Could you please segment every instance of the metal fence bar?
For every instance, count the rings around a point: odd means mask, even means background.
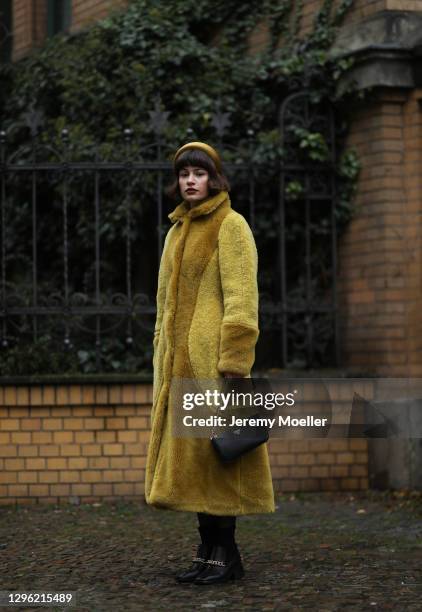
[[[63,198],[62,202],[63,210],[63,275],[64,297],[64,308],[66,313],[65,320],[65,331],[64,342],[65,348],[70,348],[70,332],[68,319],[69,305],[69,248],[68,225],[68,173],[65,171],[63,179]]]
[[[128,169],[142,171],[146,170],[165,171],[171,171],[173,167],[171,163],[166,161],[146,162],[130,162],[130,167],[129,169],[127,161],[119,162],[109,162],[105,161],[91,162],[78,162],[74,161],[64,162],[30,162],[11,163],[6,161],[4,164],[4,170],[6,173],[11,171],[16,172],[49,171],[61,171],[65,168],[74,171],[85,171],[89,172],[96,170],[99,172],[108,172],[112,171],[119,172],[128,172]],[[225,164],[226,168],[235,168],[239,170],[248,170],[250,166],[249,162],[229,163]]]
[[[1,309],[3,313],[2,322],[2,346],[6,348],[7,344],[6,336],[7,330],[6,307],[7,309],[6,290],[6,209],[6,175],[3,171],[1,174],[1,272],[2,294],[2,298]],[[0,159],[3,167],[5,163],[5,134],[2,130],[0,133]]]
[[[279,201],[278,213],[279,219],[279,235],[278,244],[279,264],[280,284],[281,326],[281,355],[283,368],[286,366],[288,357],[287,332],[287,317],[288,313],[287,300],[286,273],[285,275],[286,265],[285,227],[285,174],[281,169],[280,174]]]
[[[100,196],[99,192],[100,174],[96,167],[94,175],[94,185],[95,229],[95,303],[99,311],[100,308]],[[101,346],[101,324],[99,312],[97,312],[95,320],[95,340],[96,362],[96,366],[97,370],[101,370],[101,360],[100,356]],[[96,160],[98,163],[98,148],[96,151]]]
[[[37,308],[37,232],[37,189],[36,172],[34,169],[31,174],[32,174],[32,294],[33,306]],[[32,321],[33,325],[33,336],[35,342],[38,334],[37,316],[35,314]],[[34,165],[36,153],[35,144],[33,140],[32,155]]]
[[[311,227],[310,204],[309,198],[307,196],[305,199],[305,279],[305,294],[306,312],[304,321],[306,330],[307,341],[306,343],[307,357],[308,363],[312,363],[312,356],[313,352],[312,347],[312,316],[311,293]],[[309,177],[306,175],[306,194],[309,190]]]
[[[249,207],[249,218],[252,231],[253,233],[256,229],[255,210],[255,178],[254,165],[252,161],[252,152],[253,146],[252,137],[253,133],[251,130],[249,133],[250,138],[249,151],[249,166],[248,170],[249,180],[249,189],[248,193]]]
[[[132,285],[132,258],[130,234],[131,232],[131,206],[132,194],[129,180],[128,182],[125,201],[126,217],[126,285],[127,307],[127,314],[129,315],[127,319],[126,340],[127,345],[132,343],[132,322],[131,315],[133,306]]]
[[[158,221],[158,261],[160,260],[163,247],[162,222],[163,224],[163,206],[162,191],[163,187],[162,178],[162,172],[160,169],[157,174],[157,182],[156,186],[157,190]],[[160,141],[157,147],[157,155],[159,160],[161,160],[162,151]]]
[[[331,298],[333,307],[334,329],[335,366],[340,365],[340,340],[338,303],[337,284],[337,233],[336,210],[335,206],[337,199],[337,187],[335,175],[333,171],[330,176],[331,194],[332,194],[330,215],[331,219],[331,259],[332,263],[331,278]],[[332,109],[329,109],[330,117],[331,162],[333,167],[336,161],[337,156],[335,134],[335,117]]]

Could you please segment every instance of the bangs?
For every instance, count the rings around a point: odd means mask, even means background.
[[[177,159],[175,163],[175,170],[177,175],[185,166],[201,167],[206,170],[207,170],[210,175],[214,177],[217,175],[217,170],[215,165],[211,158],[207,154],[200,150],[196,149],[188,149],[180,155]]]
[[[214,162],[206,153],[199,149],[186,149],[177,159],[174,163],[174,170],[175,176],[172,184],[166,188],[166,194],[173,199],[178,199],[182,198],[179,187],[179,174],[182,169],[188,166],[199,167],[207,171],[209,175],[208,182],[209,194],[212,196],[224,190],[229,192],[230,188],[229,182],[223,171],[218,171]]]

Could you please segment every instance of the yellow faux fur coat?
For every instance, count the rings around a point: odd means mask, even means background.
[[[248,377],[255,358],[255,346],[258,336],[257,251],[252,233],[244,217],[232,209],[228,193],[222,191],[190,209],[184,201],[168,216],[173,224],[166,237],[159,271],[153,364],[154,368],[153,403],[151,419],[151,436],[147,455],[145,496],[147,503],[160,508],[223,515],[241,515],[274,511],[274,496],[267,447],[262,445],[229,464],[222,464],[208,438],[176,438],[172,433],[168,407],[172,405],[171,377],[198,379],[219,379],[225,371],[235,373],[240,377]]]

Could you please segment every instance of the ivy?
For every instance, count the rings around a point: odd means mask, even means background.
[[[163,152],[169,159],[175,147],[186,141],[189,128],[193,128],[193,138],[215,143],[215,132],[210,119],[219,102],[223,111],[230,114],[230,125],[225,136],[225,156],[228,161],[252,156],[262,180],[260,196],[264,213],[257,215],[257,240],[275,240],[277,223],[275,170],[287,152],[281,145],[277,122],[279,106],[288,94],[307,86],[313,105],[333,105],[342,121],[337,121],[335,138],[339,159],[335,172],[338,178],[338,204],[336,216],[340,232],[352,215],[359,164],[354,151],[343,151],[344,136],[347,132],[347,109],[357,96],[351,87],[340,95],[336,92],[338,80],[352,66],[352,59],[330,59],[328,53],[336,32],[354,1],[342,0],[334,10],[334,0],[325,0],[315,17],[312,30],[304,37],[299,37],[304,0],[165,0],[133,0],[126,9],[116,12],[77,35],[62,34],[48,40],[43,48],[13,65],[0,67],[0,77],[8,90],[0,92],[0,114],[10,150],[20,146],[29,148],[31,138],[24,118],[31,104],[42,111],[44,122],[40,141],[59,152],[63,150],[61,130],[68,128],[69,154],[72,159],[90,159],[95,143],[100,143],[99,156],[108,159],[137,156],[142,146],[154,139],[149,116],[160,95],[160,103],[169,113],[167,124],[163,127],[162,140],[169,145]],[[289,126],[304,159],[324,165],[331,164],[324,135],[294,124]],[[112,253],[125,213],[112,196],[102,202],[101,236],[106,248]],[[80,259],[90,248],[86,199],[90,196],[82,191],[79,197],[76,231],[81,244]],[[154,178],[133,176],[133,185],[145,203],[155,197]],[[258,23],[266,23],[269,33],[267,43],[256,53],[250,51],[251,36]],[[286,199],[297,201],[304,192],[299,179],[291,179],[286,186]],[[60,243],[53,224],[45,223],[42,243],[59,248]],[[14,219],[16,230],[8,246],[17,258],[23,257],[18,220]],[[137,222],[132,237],[137,242],[145,231],[144,216],[148,214],[145,206],[139,208]],[[80,352],[79,367],[92,370],[93,356],[88,349]],[[118,357],[106,357],[110,370],[126,367],[120,346]],[[124,128],[132,130],[132,140],[125,144],[122,137]],[[51,277],[60,277],[60,268],[49,258],[53,267]],[[271,286],[270,276],[262,269],[262,284]],[[321,218],[321,229],[327,221]],[[122,272],[115,270],[116,279]]]
[[[13,67],[13,85],[6,99],[2,100],[2,116],[7,118],[2,127],[8,129],[10,138],[24,129],[22,115],[32,102],[44,111],[47,126],[54,135],[59,121],[70,126],[72,140],[83,145],[89,142],[118,140],[124,127],[132,128],[137,136],[147,136],[148,116],[158,93],[172,118],[164,136],[176,141],[184,140],[187,127],[194,125],[199,137],[211,135],[205,116],[215,108],[216,99],[221,100],[225,110],[236,113],[230,131],[231,139],[235,144],[245,138],[246,126],[263,133],[273,130],[278,104],[305,74],[315,100],[335,101],[336,81],[351,65],[344,60],[332,61],[327,59],[327,50],[332,42],[335,29],[329,16],[332,0],[326,0],[315,19],[314,30],[304,39],[297,38],[302,2],[261,0],[213,2],[209,0],[163,1],[151,0],[133,0],[126,10],[114,14],[79,35],[60,35],[48,40],[43,48]],[[270,33],[267,46],[253,56],[249,51],[250,35],[258,22],[267,23]],[[333,20],[338,25],[339,17],[351,3],[347,0],[340,3]],[[296,16],[289,28],[289,16],[293,9]]]
[[[313,133],[304,128],[298,127],[294,127],[292,131],[299,138],[299,148],[308,150],[306,151],[310,159],[324,162],[324,161],[328,160],[329,150],[326,142],[322,134],[318,132]]]

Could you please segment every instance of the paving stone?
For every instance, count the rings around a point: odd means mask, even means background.
[[[422,492],[368,492],[354,493],[306,493],[282,495],[277,500],[277,511],[273,514],[242,517],[238,519],[237,538],[247,574],[241,581],[204,587],[191,584],[180,585],[173,580],[176,573],[190,564],[192,545],[198,539],[195,514],[158,510],[135,502],[83,505],[0,507],[0,590],[53,591],[77,591],[77,599],[76,612],[200,610],[266,611],[309,610],[325,612],[364,610],[394,610],[416,612],[422,610]]]

